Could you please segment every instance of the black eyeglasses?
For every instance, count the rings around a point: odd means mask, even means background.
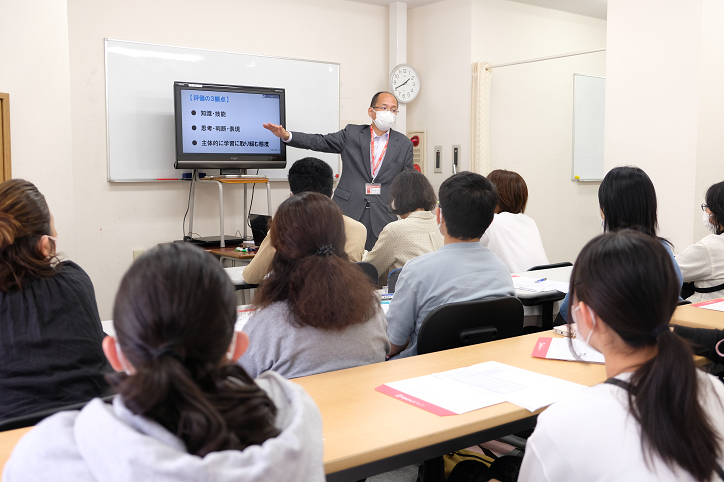
[[[383,106],[380,106],[376,107],[371,107],[375,110],[388,111],[387,107]],[[398,112],[397,108],[392,108],[388,110],[393,113],[393,114],[397,114]]]
[[[705,203],[701,204],[701,208],[705,213],[708,208],[707,204],[703,204]]]

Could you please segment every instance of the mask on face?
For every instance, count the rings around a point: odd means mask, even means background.
[[[605,221],[603,217],[602,218],[601,213],[599,210],[598,216],[600,224],[603,230],[605,231]]]
[[[116,340],[115,345],[118,359],[124,371],[127,375],[131,376],[132,374],[120,347],[120,346]]]
[[[589,342],[596,325],[595,315],[589,306],[589,313],[591,317],[592,321],[592,326],[589,332],[585,341],[586,345],[590,346]],[[578,306],[573,310],[572,314],[574,322],[576,322],[577,332],[580,333],[580,327],[583,326],[576,321],[577,316],[576,315],[577,311],[581,308]]]
[[[702,219],[703,223],[703,224],[706,229],[712,233],[716,234],[716,228],[710,221],[710,215],[704,211]]]
[[[232,361],[236,345],[237,338],[237,334],[235,331],[233,337],[228,352],[227,350],[226,356],[227,360]]]
[[[59,249],[58,238],[53,236],[47,235],[48,239],[52,240],[54,244],[55,248],[55,253],[53,254],[57,254],[59,251]]]
[[[375,125],[383,132],[387,132],[394,124],[396,120],[396,115],[389,111],[378,111],[374,120]]]

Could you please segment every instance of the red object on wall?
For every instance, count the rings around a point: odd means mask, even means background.
[[[422,170],[419,164],[415,163],[414,165],[414,169],[419,172],[422,173]]]
[[[420,141],[420,139],[418,135],[414,135],[411,139],[411,141],[414,147],[416,147],[419,145]]]

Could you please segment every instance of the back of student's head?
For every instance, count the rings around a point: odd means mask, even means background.
[[[44,255],[40,249],[40,243],[43,236],[52,235],[50,213],[45,198],[32,183],[21,179],[14,179],[0,183],[0,291],[7,291],[22,287],[26,279],[34,277],[51,277],[54,273],[53,264],[55,260]]]
[[[710,221],[716,228],[716,234],[722,234],[724,223],[724,181],[712,185],[708,189],[705,196],[705,202],[708,208],[711,212]]]
[[[498,195],[494,185],[482,175],[465,171],[454,175],[443,182],[439,190],[439,201],[448,234],[455,238],[466,240],[480,238],[491,224],[498,201]]]
[[[394,214],[402,215],[410,213],[420,209],[427,211],[433,210],[436,204],[437,198],[434,190],[427,178],[421,173],[413,169],[405,169],[394,178],[390,190],[390,197],[392,208]]]
[[[649,361],[637,368],[630,381],[632,388],[629,394],[629,411],[641,425],[642,443],[648,455],[658,455],[667,463],[681,466],[698,480],[709,480],[721,449],[721,441],[716,440],[712,424],[699,402],[699,388],[691,349],[677,336],[666,327],[677,305],[679,287],[670,256],[658,240],[634,230],[622,230],[597,236],[583,248],[573,268],[570,294],[573,300],[568,319],[580,300],[589,306],[595,318],[604,323],[620,337],[624,344],[619,350],[628,354],[644,349],[656,349],[656,355]]]
[[[617,231],[623,229],[636,229],[650,236],[655,237],[658,229],[657,216],[657,200],[654,186],[648,175],[640,168],[631,166],[615,167],[606,174],[598,190],[599,205],[604,214],[604,231]]]
[[[276,249],[269,276],[260,284],[254,299],[254,305],[263,309],[275,302],[287,301],[294,317],[288,321],[296,326],[309,326],[330,330],[340,330],[352,325],[365,322],[373,316],[376,308],[373,287],[370,281],[359,268],[350,263],[345,252],[346,235],[341,210],[330,198],[318,193],[305,192],[291,196],[281,204],[272,221],[270,232],[271,244]]]
[[[486,178],[496,186],[498,197],[498,202],[497,206],[499,212],[508,212],[514,214],[524,213],[528,198],[528,192],[527,185],[524,180],[517,172],[498,169],[490,172]]]
[[[275,425],[276,408],[264,391],[259,388],[240,366],[227,360],[226,355],[233,338],[236,315],[236,306],[233,286],[221,267],[208,253],[184,243],[170,243],[153,249],[138,259],[125,274],[116,297],[113,315],[117,339],[123,354],[135,371],[131,376],[120,373],[108,375],[109,381],[119,393],[126,406],[134,413],[154,420],[183,440],[189,453],[203,456],[214,451],[244,448],[278,435]]]
[[[325,162],[319,159],[311,157],[306,157],[295,162],[291,167],[288,174],[288,178],[290,189],[293,194],[298,194],[304,192],[313,192],[320,193],[328,197],[332,197],[333,191],[334,176],[332,168]]]

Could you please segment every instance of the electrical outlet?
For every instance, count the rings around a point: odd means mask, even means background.
[[[442,157],[442,146],[435,146],[434,149],[434,172],[437,173],[441,173],[443,172],[442,165],[443,160]]]
[[[461,151],[460,145],[453,145],[452,148],[452,171],[454,175],[460,171],[459,159],[460,161],[460,149]]]

